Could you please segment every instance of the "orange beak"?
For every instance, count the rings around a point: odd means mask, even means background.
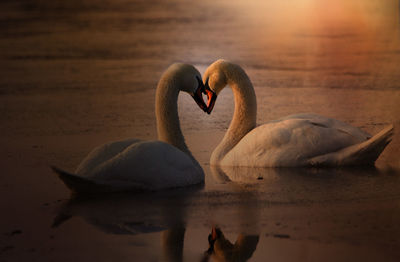
[[[217,98],[217,96],[215,92],[211,90],[208,83],[208,79],[207,78],[204,88],[204,92],[207,96],[207,108],[206,112],[209,114],[211,113],[215,104],[215,102]]]
[[[214,226],[213,225],[212,230],[208,237],[209,247],[209,249],[205,252],[210,255],[211,254],[214,252],[214,246],[215,242],[220,235],[221,233],[220,229],[219,229]]]
[[[214,242],[217,238],[217,233],[216,228],[214,225],[212,228],[211,234],[211,238]]]

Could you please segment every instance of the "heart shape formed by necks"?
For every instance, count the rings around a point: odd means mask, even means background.
[[[202,81],[199,77],[195,76],[198,82],[198,87],[192,96],[195,101],[201,109],[209,114],[212,112],[217,96],[215,92],[211,90],[208,84],[208,78],[205,85],[204,85]],[[205,103],[203,98],[203,94],[205,94],[207,98],[207,104]]]

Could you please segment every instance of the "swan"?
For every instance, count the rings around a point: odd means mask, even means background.
[[[372,165],[386,146],[391,140],[393,133],[393,125],[388,126],[373,137],[360,129],[337,120],[309,113],[291,115],[256,127],[257,104],[254,88],[248,76],[240,66],[225,60],[220,59],[216,61],[207,68],[203,78],[205,85],[203,92],[207,94],[207,114],[211,113],[218,95],[223,88],[228,85],[232,88],[235,102],[235,108],[233,118],[227,131],[221,142],[211,154],[210,165],[229,166],[270,167],[320,166]]]
[[[207,109],[202,97],[203,85],[200,74],[196,68],[187,64],[175,63],[164,72],[159,81],[156,92],[155,108],[157,124],[158,141],[143,141],[135,138],[106,143],[92,150],[77,168],[73,175],[56,167],[51,167],[74,193],[105,192],[126,191],[159,190],[168,188],[183,187],[204,182],[204,174],[200,165],[193,156],[186,145],[180,126],[177,107],[178,93],[182,91],[189,93],[203,110]]]

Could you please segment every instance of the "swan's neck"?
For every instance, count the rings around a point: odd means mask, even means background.
[[[215,165],[219,163],[230,150],[250,131],[256,126],[256,121],[257,107],[256,98],[253,86],[247,74],[238,66],[232,64],[229,68],[225,68],[225,74],[227,78],[227,81],[233,92],[235,104],[235,108],[232,121],[223,139],[214,151],[211,157],[210,163]]]
[[[177,100],[178,100],[179,90],[173,80],[165,80],[160,82],[157,88],[156,95],[156,114],[158,137],[159,140],[170,144],[176,147],[187,154],[197,163],[188,148],[186,144],[180,127],[180,123],[178,115]]]

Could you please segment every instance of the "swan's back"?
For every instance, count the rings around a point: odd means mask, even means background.
[[[202,183],[204,180],[204,174],[202,168],[188,155],[170,144],[160,141],[143,141],[136,139],[129,139],[105,144],[94,149],[82,162],[77,169],[78,173],[72,174],[55,167],[53,169],[73,192],[80,193],[96,193],[122,191],[149,191],[188,186]]]
[[[92,176],[96,181],[103,181],[107,183],[129,183],[133,182],[142,185],[144,189],[155,190],[166,188],[181,187],[201,183],[204,179],[204,173],[193,161],[189,156],[173,146],[164,142],[158,141],[146,141],[133,144],[114,157],[106,161],[94,169]]]
[[[299,114],[290,116],[270,122],[255,128],[250,132],[226,155],[220,164],[229,166],[233,163],[237,166],[268,167],[291,166],[302,166],[309,165],[308,160],[314,157],[323,155],[338,151],[342,149],[365,141],[371,137],[370,135],[357,128],[351,126],[340,121],[312,114]]]
[[[123,140],[110,142],[99,146],[93,149],[83,160],[76,169],[75,174],[79,175],[83,177],[88,177],[92,175],[92,173],[96,167],[108,160],[111,159],[117,155],[122,152],[128,147],[135,143],[143,141],[139,139],[131,138],[133,139],[129,139]]]

